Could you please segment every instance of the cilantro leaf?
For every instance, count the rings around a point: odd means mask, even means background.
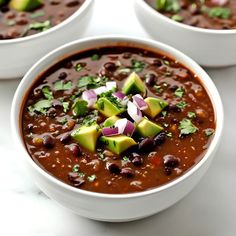
[[[188,105],[185,101],[181,101],[177,103],[176,106],[181,109],[183,109]]]
[[[102,77],[85,76],[82,76],[78,81],[77,86],[80,88],[86,87],[88,89],[100,87],[105,85],[108,80],[108,78],[104,76]]]
[[[65,83],[64,82],[60,80],[61,81],[56,81],[54,84],[54,89],[57,91],[64,90],[68,90],[72,89],[72,83],[73,82],[69,81]]]
[[[80,63],[79,63],[75,66],[75,70],[78,72],[79,72],[85,67]]]
[[[87,105],[89,104],[85,101],[80,99],[77,99],[73,105],[72,104],[73,114],[76,116],[84,116],[86,113],[88,109]]]
[[[192,111],[188,112],[187,116],[189,117],[187,118],[193,119],[191,118],[196,118],[196,113],[194,112],[190,112]]]
[[[179,127],[178,127],[180,131],[180,135],[183,136],[181,135],[186,135],[195,133],[198,129],[197,127],[192,124],[191,120],[190,120],[186,118],[184,118],[180,123]]]
[[[96,178],[97,178],[95,174],[88,176],[87,178],[89,182],[94,182]]]
[[[47,85],[46,87],[43,87],[42,90],[43,94],[46,99],[51,100],[54,98],[53,95],[52,91],[50,89]]]
[[[30,24],[29,26],[29,30],[36,30],[42,32],[40,31],[45,31],[49,29],[50,27],[51,29],[51,23],[48,19],[47,21],[41,22],[35,22]]]
[[[229,8],[221,7],[214,7],[210,9],[208,15],[213,18],[214,17],[220,18],[222,19],[226,19],[230,18],[231,12]]]
[[[134,71],[138,73],[139,72],[140,72],[144,69],[145,65],[145,63],[144,62],[133,59],[131,62],[132,62],[132,67]]]
[[[65,113],[69,110],[69,102],[62,102],[63,110]]]
[[[209,128],[204,130],[206,136],[208,137],[214,134],[214,129]]]
[[[183,97],[185,91],[184,90],[184,89],[179,87],[179,88],[176,89],[174,93],[175,96],[181,98]]]
[[[156,3],[156,7],[158,11],[172,12],[177,13],[179,10],[180,12],[181,7],[178,0],[157,0]]]
[[[44,99],[45,100],[41,100],[37,102],[33,105],[28,107],[28,109],[31,113],[36,112],[44,114],[46,114],[47,110],[52,106],[52,101]]]
[[[98,60],[102,57],[100,55],[96,54],[95,54],[91,56],[91,60],[94,61]]]

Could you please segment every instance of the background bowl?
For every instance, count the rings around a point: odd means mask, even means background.
[[[38,60],[47,53],[59,46],[63,44],[79,38],[83,32],[86,28],[91,17],[92,13],[93,0],[86,0],[78,10],[72,15],[64,21],[57,25],[46,31],[29,36],[21,38],[5,40],[0,40],[0,55],[1,59],[0,68],[0,79],[5,79],[18,78],[23,77],[29,68]]]
[[[163,15],[154,9],[150,6],[143,0],[135,0],[135,8],[136,14],[140,22],[148,33],[155,39],[159,40],[172,46],[180,50],[190,56],[200,64],[207,67],[220,67],[234,65],[236,64],[236,54],[234,49],[236,40],[236,29],[228,30],[217,30],[205,29],[191,26],[181,23],[174,21]]]
[[[124,36],[102,36],[104,37],[89,38],[73,42],[65,45],[55,50],[44,57],[29,70],[21,82],[15,94],[12,106],[11,121],[13,136],[15,138],[16,144],[30,174],[37,184],[48,196],[67,208],[80,215],[93,219],[104,221],[111,221],[115,222],[128,221],[138,219],[152,215],[174,204],[186,195],[199,181],[208,168],[217,148],[222,133],[223,121],[223,110],[221,100],[215,85],[203,69],[191,59],[173,48],[158,42],[136,38],[132,38]],[[22,115],[22,109],[24,96],[31,87],[39,75],[66,56],[74,55],[76,52],[103,46],[113,46],[117,45],[136,46],[156,51],[175,58],[187,67],[200,78],[203,85],[207,91],[213,104],[216,120],[216,129],[214,137],[202,160],[198,163],[185,174],[173,181],[160,187],[142,192],[127,194],[103,194],[77,189],[62,182],[50,175],[37,165],[31,158],[27,151],[23,141],[20,122]]]

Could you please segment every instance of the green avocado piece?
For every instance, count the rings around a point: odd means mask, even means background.
[[[147,102],[148,108],[145,110],[143,110],[144,113],[152,118],[153,118],[159,114],[167,105],[168,107],[168,102],[165,101],[161,99],[152,97],[147,97],[145,100],[146,104]]]
[[[146,89],[145,85],[138,75],[134,72],[132,73],[131,73],[125,82],[122,89],[122,92],[126,94],[144,94],[146,90]]]
[[[110,127],[114,125],[116,121],[120,119],[120,118],[116,116],[112,116],[108,118],[104,121],[103,126],[106,127]]]
[[[123,107],[119,107],[115,104],[113,104],[110,100],[105,97],[100,97],[94,106],[94,108],[98,110],[100,112],[107,117],[109,117],[117,115],[125,111],[125,108]]]
[[[37,8],[43,4],[43,0],[11,0],[10,3],[9,2],[11,8],[16,10],[19,11],[31,11]]]
[[[89,126],[83,126],[78,128],[72,132],[71,137],[80,145],[90,151],[93,152],[95,151],[96,147],[97,140],[101,133],[100,127],[96,124],[95,125]]]
[[[144,118],[136,127],[136,129],[141,136],[144,137],[151,137],[156,135],[162,131],[163,129],[162,127],[149,120],[146,118]]]
[[[107,148],[114,153],[119,155],[120,154],[132,146],[136,145],[136,142],[131,138],[127,136],[123,135],[119,135],[117,136],[112,136],[110,137],[102,136],[100,139],[101,142],[104,143]]]

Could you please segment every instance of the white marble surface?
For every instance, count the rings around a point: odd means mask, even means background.
[[[236,133],[236,104],[236,66],[228,68],[207,70],[219,89],[222,97],[225,109],[225,127],[221,146],[210,169],[196,188],[178,204],[159,214],[143,220],[129,223],[122,223],[116,224],[95,222],[75,215],[62,208],[43,194],[34,184],[21,164],[21,156],[15,151],[10,130],[10,108],[14,92],[20,80],[0,81],[0,235],[5,236],[62,236],[66,235],[101,236],[135,235],[139,236],[148,235],[168,236],[172,235],[179,236],[236,236]],[[132,7],[132,0],[96,0],[94,15],[85,35],[86,36],[115,33],[142,36],[147,37],[136,20]]]

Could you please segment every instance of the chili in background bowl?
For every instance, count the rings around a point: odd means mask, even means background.
[[[0,40],[0,54],[2,59],[0,65],[0,79],[11,79],[23,77],[29,68],[38,60],[47,53],[59,46],[63,44],[73,40],[78,39],[85,30],[90,20],[92,14],[93,0],[85,0],[81,6],[79,7],[77,11],[60,23],[45,31],[39,33],[24,37],[12,39],[8,39]]]
[[[172,46],[180,50],[191,57],[201,65],[208,67],[222,67],[234,65],[236,64],[236,56],[233,50],[235,46],[236,34],[236,29],[219,30],[217,29],[206,29],[188,25],[183,23],[178,22],[169,18],[164,15],[156,10],[151,6],[144,0],[135,0],[135,9],[137,17],[139,21],[147,32],[155,39],[159,40]]]
[[[88,38],[70,43],[59,48],[48,54],[32,67],[22,80],[15,94],[12,106],[11,121],[13,134],[17,146],[25,161],[28,170],[38,186],[50,197],[69,209],[78,214],[95,220],[119,222],[140,219],[154,214],[163,210],[172,205],[184,197],[199,181],[209,166],[219,143],[221,137],[223,125],[223,109],[220,97],[215,86],[209,77],[200,66],[199,66],[192,60],[180,52],[164,44],[150,40],[120,36],[102,36],[104,37]],[[116,46],[118,45],[135,46],[156,51],[175,59],[188,68],[201,79],[201,83],[207,91],[213,105],[216,119],[216,127],[214,136],[211,143],[204,156],[199,162],[183,175],[172,181],[162,186],[141,192],[126,194],[110,194],[98,193],[77,189],[62,182],[50,175],[35,163],[27,152],[22,135],[21,119],[24,100],[27,93],[34,83],[37,77],[50,67],[64,58],[75,54],[76,52],[104,46]]]

